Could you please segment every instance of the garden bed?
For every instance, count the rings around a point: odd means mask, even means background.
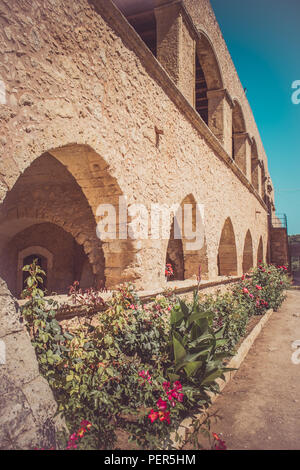
[[[174,434],[186,422],[198,426],[200,412],[207,409],[244,358],[263,325],[271,315],[270,308],[277,309],[285,297],[284,291],[288,285],[285,267],[268,266],[262,264],[248,276],[244,276],[225,292],[206,295],[195,289],[192,301],[184,299],[170,291],[146,303],[141,300],[132,286],[124,286],[112,294],[111,300],[104,307],[101,293],[90,289],[84,294],[75,285],[70,299],[75,306],[85,312],[85,316],[59,323],[56,318],[58,305],[54,299],[45,299],[39,285],[41,277],[39,267],[35,265],[28,267],[30,275],[27,279],[28,288],[23,292],[28,301],[22,308],[22,313],[35,348],[41,373],[49,382],[59,407],[59,411],[65,418],[73,438],[68,441],[68,448],[75,448],[79,439],[80,449],[114,449],[124,447],[150,449],[174,449]],[[222,443],[213,441],[212,448],[219,448]],[[237,354],[224,364],[234,349]],[[100,312],[96,318],[93,314],[98,308]],[[79,423],[86,423],[77,432]],[[58,446],[64,449],[63,439]]]

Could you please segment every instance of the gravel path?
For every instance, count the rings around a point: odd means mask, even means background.
[[[293,342],[299,340],[300,346],[300,290],[290,290],[287,299],[279,311],[275,312],[253,345],[247,357],[232,381],[226,387],[212,407],[210,411],[216,411],[220,419],[212,425],[212,431],[221,433],[229,449],[275,450],[300,449],[300,349],[298,354],[292,347]],[[292,359],[292,353],[299,358],[299,364],[293,364]]]

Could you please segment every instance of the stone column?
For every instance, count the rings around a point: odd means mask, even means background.
[[[233,157],[237,166],[238,166],[248,179],[251,182],[251,140],[249,137],[248,133],[237,133],[233,135],[234,154]]]
[[[10,294],[4,281],[0,279],[0,404],[0,450],[26,450],[43,447],[49,449],[56,444],[56,430],[64,428],[64,422],[55,416],[57,406],[48,383],[40,374],[34,349],[27,332],[20,322],[15,302]]]
[[[220,89],[218,90],[210,90],[207,92],[208,104],[208,126],[222,144],[225,150],[231,155],[232,151],[232,112],[233,104],[226,89]]]
[[[182,93],[194,108],[195,102],[195,48],[196,42],[193,34],[183,17],[180,2],[174,2],[168,4],[162,5],[155,8],[155,12],[157,28],[157,59],[165,69]]]
[[[259,162],[258,158],[255,158],[251,160],[251,182],[253,186],[259,194]]]

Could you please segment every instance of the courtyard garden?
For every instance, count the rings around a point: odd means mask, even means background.
[[[46,298],[43,289],[43,272],[37,263],[23,267],[28,274],[23,297],[28,301],[22,308],[22,314],[36,352],[41,373],[48,381],[58,405],[58,412],[65,420],[68,430],[57,435],[57,449],[121,449],[125,442],[133,448],[150,449],[172,449],[176,445],[183,444],[177,432],[180,423],[187,417],[192,418],[195,430],[189,437],[195,449],[203,446],[200,433],[208,440],[205,448],[222,450],[227,447],[218,434],[210,433],[210,417],[208,411],[212,393],[218,393],[219,387],[216,379],[222,379],[227,370],[226,360],[235,354],[237,346],[246,333],[249,324],[254,318],[264,315],[268,309],[277,310],[284,300],[289,281],[286,267],[262,263],[248,275],[244,275],[228,292],[202,296],[196,288],[191,301],[180,298],[171,290],[145,305],[137,295],[133,285],[124,285],[114,292],[111,300],[105,303],[100,292],[90,289],[83,292],[77,282],[69,290],[74,307],[86,308],[86,315],[69,324],[55,320],[58,306],[55,299]],[[200,425],[198,420],[199,412],[205,417]]]

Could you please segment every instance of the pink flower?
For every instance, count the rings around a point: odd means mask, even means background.
[[[157,420],[157,419],[159,415],[160,414],[156,411],[155,411],[152,409],[148,416],[148,417],[151,421],[151,423],[152,423]]]
[[[143,370],[139,372],[138,375],[144,379],[144,382],[142,383],[142,387],[145,383],[145,381],[148,381],[149,384],[153,383],[151,381],[151,377],[148,370],[146,371]]]
[[[161,411],[165,411],[167,408],[167,402],[163,400],[161,399],[163,398],[159,398],[159,400],[157,402],[157,406]]]
[[[262,290],[262,287],[260,285],[256,285],[256,289],[258,290]]]
[[[170,387],[170,382],[164,382],[163,385],[164,391],[167,393]]]
[[[164,421],[166,421],[169,425],[170,423],[170,412],[164,412],[160,411],[159,414],[159,420],[163,422]]]
[[[132,303],[129,307],[131,309],[135,309],[135,307]]]
[[[174,385],[175,390],[180,390],[182,389],[182,385],[179,381],[175,381],[173,385]]]
[[[249,290],[247,288],[243,288],[243,293],[248,294],[249,294]]]
[[[250,293],[249,295],[253,300],[254,296],[254,295]]]

